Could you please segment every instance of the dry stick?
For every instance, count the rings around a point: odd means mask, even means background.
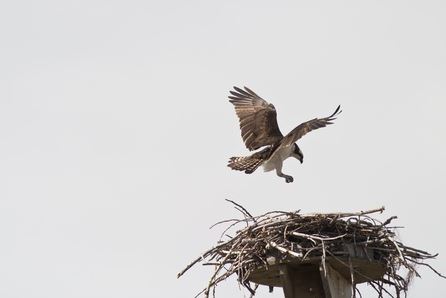
[[[302,258],[302,260],[305,260],[310,253],[315,250],[323,248],[318,246],[316,247],[310,248]]]
[[[397,216],[393,216],[389,218],[385,221],[385,222],[381,224],[381,227],[388,225],[391,221],[398,218]]]
[[[233,223],[226,228],[221,234],[220,237],[220,241],[226,233],[226,232],[239,223],[245,221],[246,219],[245,220],[241,220],[238,222]]]
[[[224,243],[216,246],[208,250],[199,257],[197,258],[188,265],[186,266],[187,267],[177,274],[177,278],[181,277],[181,276],[193,266],[197,263],[202,260],[204,260],[204,258],[215,250],[216,250],[230,242],[229,240],[227,243]]]
[[[344,262],[339,258],[337,257],[332,253],[328,250],[327,249],[328,254],[335,259],[340,263],[348,268],[349,268],[349,265]],[[351,269],[357,274],[367,279],[367,280],[371,280],[371,278],[370,277],[363,274],[357,270],[353,268]]]
[[[309,240],[315,244],[316,244],[316,241],[312,238],[315,238],[306,234],[295,232],[291,232],[290,234],[295,236],[304,238]],[[320,240],[320,239],[321,238],[317,239]]]
[[[381,291],[385,291],[389,296],[394,297],[390,292],[385,289],[383,285],[379,285],[379,282],[377,281],[375,281],[379,287]],[[399,293],[399,288],[397,291],[397,295],[399,296],[398,291]],[[380,280],[381,282],[383,281],[381,280]]]
[[[227,201],[237,206],[243,210],[247,215],[255,221],[257,221],[254,218],[244,207],[237,203],[231,200],[228,199],[224,199]]]
[[[215,279],[213,283],[212,281],[212,286],[214,286],[214,288],[215,288],[214,284],[215,285],[221,281],[227,278],[228,276],[229,278],[229,274],[226,273],[221,276]],[[196,296],[193,297],[196,298],[201,295],[201,294],[206,292],[207,288],[207,287],[205,288],[199,292]],[[209,297],[206,295],[205,293],[206,297]]]
[[[240,208],[236,206],[234,208],[241,213],[242,213],[242,214],[245,218],[244,222],[245,222],[247,228],[249,225],[249,220],[252,220],[252,217],[249,217],[248,214],[247,214]]]
[[[418,249],[413,248],[402,244],[402,243],[398,241],[394,241],[404,249],[409,250],[414,250],[412,251],[417,252],[423,255],[435,257],[439,254],[432,255],[425,251]]]
[[[369,285],[373,287],[373,288],[378,294],[379,295],[378,298],[382,297],[382,296],[379,291],[374,285],[371,281],[367,283],[369,284]]]
[[[289,254],[295,257],[300,258],[302,257],[302,255],[287,249],[280,246],[276,243],[272,241],[269,242],[269,243],[271,247],[275,248],[276,249],[285,254]]]
[[[426,263],[420,262],[418,262],[412,259],[410,259],[410,261],[416,264],[426,266],[428,267],[435,273],[439,276],[445,279],[446,279],[446,276],[443,275],[432,267],[432,266]]]
[[[388,238],[389,241],[393,243],[395,247],[398,252],[400,258],[403,264],[407,263],[406,262],[404,257],[397,243],[392,239]]]
[[[257,289],[259,286],[259,284],[255,284],[253,291],[253,294],[252,292],[250,298],[253,298]]]
[[[353,298],[357,297],[356,296],[356,290],[355,292],[356,287],[354,277],[353,268],[351,260],[351,256],[349,254],[348,261],[349,263],[350,275],[352,287],[354,287],[352,295]]]
[[[177,278],[181,277],[182,275],[194,265],[200,261],[204,259],[203,256],[201,256],[199,257],[193,261],[188,265],[187,265],[185,269],[184,269],[180,272],[177,274]]]
[[[228,220],[223,220],[216,223],[210,226],[209,229],[211,229],[216,226],[224,223],[231,222],[236,222],[238,223],[242,220],[236,219],[226,219]]]
[[[208,297],[210,288],[214,284],[215,286],[215,283],[213,283],[214,278],[216,277],[218,273],[223,267],[223,265],[219,265],[221,266],[218,266],[210,280],[207,288],[205,292],[206,297]],[[228,259],[232,252],[231,250],[224,258],[222,262],[220,263],[224,264],[227,259]]]
[[[252,296],[255,295],[255,290],[251,288],[250,284],[248,283],[250,282],[244,282],[243,285],[250,293],[251,294],[250,297],[254,297]]]
[[[203,266],[217,266],[222,265],[221,263],[217,262],[205,262],[207,263],[202,263]]]
[[[385,209],[384,205],[380,208],[370,210],[357,212],[347,213],[311,213],[304,216],[316,216],[314,215],[323,216],[339,216],[340,218],[345,217],[360,216],[368,214],[376,213],[378,212],[382,213]]]
[[[206,291],[206,288],[204,288],[204,289],[199,292],[199,293],[194,296],[194,298],[195,298],[199,297],[202,293]]]
[[[325,247],[323,239],[321,242],[322,246],[322,253],[323,251],[322,260],[322,264],[324,272],[324,276],[326,277],[327,276],[326,267],[325,260],[326,262],[326,252]]]
[[[242,249],[234,261],[234,263],[239,262],[243,263],[243,261],[241,260],[243,256],[243,254],[246,248],[249,244],[248,242]],[[237,271],[239,272],[239,279],[240,277],[242,281],[245,281],[243,275],[242,277],[242,272],[243,266],[237,266],[239,267]]]
[[[384,277],[380,279],[381,282],[387,284],[396,288],[406,289],[405,288],[405,286],[400,284],[398,284],[386,279]]]
[[[327,241],[334,240],[345,237],[347,234],[340,235],[335,237],[329,237],[325,238],[311,235],[304,234],[296,232],[289,233],[295,236],[302,237],[312,241],[312,242],[316,244],[317,243],[313,240],[315,239],[321,241]]]

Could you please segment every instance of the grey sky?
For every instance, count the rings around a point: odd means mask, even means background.
[[[218,230],[207,230],[213,222],[238,215],[224,199],[236,200],[256,215],[270,210],[351,211],[386,206],[386,216],[398,215],[398,224],[405,226],[400,235],[404,243],[441,254],[432,264],[446,274],[446,244],[443,235],[446,164],[445,115],[446,107],[446,3],[438,1],[219,1],[3,1],[0,5],[0,297],[193,297],[207,282],[211,268],[196,268],[178,281],[175,274],[218,239]],[[246,154],[239,132],[236,116],[226,98],[233,85],[247,85],[277,107],[279,125],[284,133],[303,121],[330,114],[340,103],[344,111],[334,125],[308,134],[299,143],[305,157],[304,165],[289,159],[283,170],[295,177],[295,183],[287,184],[273,173],[257,172],[250,176],[231,171],[225,166],[228,156]],[[440,297],[446,282],[421,267],[423,278],[415,280],[408,297]],[[233,279],[217,289],[219,297],[243,297]],[[263,288],[257,297],[283,297],[280,290],[271,295]]]

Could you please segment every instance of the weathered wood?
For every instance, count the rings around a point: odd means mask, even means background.
[[[313,264],[307,264],[306,266],[294,267],[287,265],[283,265],[280,270],[283,287],[285,298],[325,298],[324,290],[318,266]]]
[[[351,298],[353,293],[353,287],[350,281],[345,278],[338,272],[329,264],[326,264],[325,269],[325,273],[322,265],[322,263],[319,268],[320,270],[320,274],[325,294],[324,298]]]
[[[339,257],[335,258],[328,256],[326,259],[326,265],[329,265],[347,280],[351,281],[351,274],[349,264],[350,260],[354,272],[353,276],[356,284],[367,282],[381,278],[385,272],[385,268],[383,263],[373,260],[370,261],[365,258],[353,258]],[[280,269],[287,264],[288,267],[297,268],[311,264],[318,267],[321,261],[321,258],[310,258],[304,261],[295,260],[291,259],[287,261],[281,261],[279,262],[275,260],[268,263],[268,267],[262,266],[251,272],[248,279],[253,282],[259,284],[276,287],[283,287],[283,284]]]
[[[320,262],[319,266],[315,264],[307,264],[296,267],[292,265],[281,265],[279,268],[281,282],[285,298],[352,298],[353,288],[351,282],[334,269],[329,263],[325,264],[325,272],[324,267]]]

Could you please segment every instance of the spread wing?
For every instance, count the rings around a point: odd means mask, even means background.
[[[242,139],[249,150],[255,150],[263,146],[271,145],[282,139],[283,135],[280,131],[277,123],[275,107],[260,97],[246,86],[243,91],[242,89],[234,86],[234,91],[230,91],[231,95],[229,96],[230,102],[234,105],[236,113],[239,119]]]
[[[311,120],[303,123],[299,125],[286,135],[281,142],[281,146],[285,147],[291,145],[306,134],[311,131],[328,125],[333,123],[332,121],[336,119],[335,117],[341,113],[340,106],[338,106],[334,113],[327,117],[319,119],[317,118]]]

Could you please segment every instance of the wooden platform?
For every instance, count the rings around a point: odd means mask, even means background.
[[[321,264],[321,258],[315,258],[303,262],[297,261],[290,261],[282,263],[272,263],[267,268],[263,266],[252,272],[249,277],[249,280],[255,283],[276,287],[283,287],[281,272],[284,266],[303,273],[318,272]],[[361,258],[351,258],[351,262],[354,273],[354,283],[362,283],[381,278],[385,272],[385,268],[382,263]],[[351,281],[351,277],[348,257],[338,257],[340,258],[327,257],[325,262],[329,265],[346,279]]]
[[[325,267],[329,266],[338,273],[343,278],[351,283],[352,279],[351,271],[353,272],[353,280],[355,284],[363,283],[368,281],[382,278],[385,273],[385,264],[381,261],[373,259],[374,251],[371,249],[350,245],[345,247],[345,251],[338,257],[327,256],[325,260]],[[272,256],[267,259],[268,266],[262,266],[252,272],[248,279],[255,283],[275,287],[284,287],[284,275],[286,270],[293,271],[293,274],[305,277],[312,275],[319,275],[321,270],[323,271],[322,257],[310,258],[301,261],[296,258],[292,258],[285,260],[277,261],[276,257]],[[352,269],[350,270],[350,263]]]

